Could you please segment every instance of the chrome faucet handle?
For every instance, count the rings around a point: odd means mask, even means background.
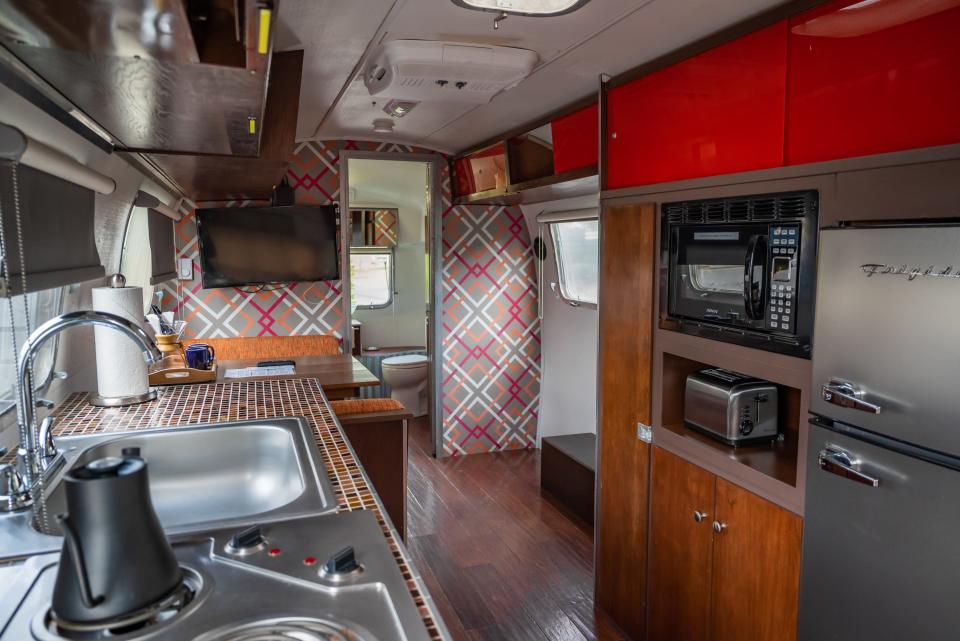
[[[32,501],[29,490],[25,487],[22,477],[14,465],[8,463],[0,465],[0,512],[10,512],[20,510],[30,506]]]
[[[49,410],[53,409],[55,406],[54,402],[48,399],[43,398],[39,398],[35,400],[35,407],[44,409]]]
[[[41,453],[44,458],[50,458],[55,457],[59,453],[55,443],[53,433],[54,419],[51,415],[42,420],[39,432],[39,444],[41,448]]]

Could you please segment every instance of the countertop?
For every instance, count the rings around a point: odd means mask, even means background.
[[[71,435],[143,429],[286,416],[304,416],[311,425],[318,446],[324,458],[340,511],[369,510],[375,514],[432,639],[445,641],[449,636],[436,613],[434,604],[393,527],[385,517],[383,508],[333,414],[317,379],[302,378],[285,380],[242,381],[218,384],[170,386],[159,388],[157,400],[145,404],[121,408],[97,408],[86,403],[86,394],[73,394],[57,409],[56,435]]]

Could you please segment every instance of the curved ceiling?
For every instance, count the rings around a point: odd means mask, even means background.
[[[494,31],[492,14],[459,7],[449,0],[284,0],[280,3],[276,49],[305,49],[297,134],[297,140],[354,138],[404,142],[456,153],[512,128],[534,120],[598,90],[600,74],[616,75],[773,7],[782,0],[594,0],[571,14],[545,18],[511,16]],[[397,122],[393,134],[374,134],[372,120],[383,116],[382,103],[370,97],[358,76],[363,63],[383,42],[396,39],[444,40],[514,46],[536,51],[541,59],[530,76],[484,105],[423,102]]]

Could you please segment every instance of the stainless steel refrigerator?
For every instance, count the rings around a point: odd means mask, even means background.
[[[957,641],[960,637],[960,225],[831,228],[821,233],[813,359],[812,422],[809,440],[799,628],[799,641]]]

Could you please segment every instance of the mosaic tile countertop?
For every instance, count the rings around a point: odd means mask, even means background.
[[[384,511],[332,414],[323,391],[315,379],[282,380],[160,387],[157,401],[123,408],[97,408],[85,402],[86,394],[74,394],[67,399],[57,412],[56,435],[72,435],[131,430],[289,416],[304,416],[311,425],[318,446],[324,457],[340,511],[369,510],[375,514],[433,640],[444,641],[450,637],[435,614],[436,609],[400,543],[397,534],[384,517]]]

